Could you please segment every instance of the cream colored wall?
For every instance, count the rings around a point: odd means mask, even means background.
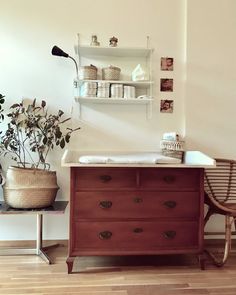
[[[213,0],[201,1],[188,0],[187,69],[187,74],[186,117],[186,129],[187,141],[190,148],[196,148],[208,153],[212,156],[236,158],[236,125],[234,121],[236,106],[236,33],[236,1],[232,0]]]
[[[102,46],[108,45],[109,38],[114,35],[119,38],[119,46],[146,46],[146,35],[150,36],[151,46],[155,48],[153,63],[155,85],[154,90],[155,98],[152,120],[146,120],[145,110],[143,106],[116,105],[112,106],[103,105],[83,108],[83,122],[79,122],[75,117],[74,126],[80,124],[82,128],[72,143],[81,149],[146,150],[156,150],[159,146],[159,141],[163,132],[176,131],[183,135],[184,129],[184,81],[185,77],[184,66],[186,48],[185,35],[185,0],[179,0],[118,0],[102,0],[98,1],[86,0],[56,0],[10,0],[1,2],[0,18],[0,34],[1,38],[0,53],[0,92],[6,95],[8,105],[24,97],[46,99],[51,109],[62,108],[69,116],[73,98],[73,92],[72,81],[74,77],[74,66],[70,60],[51,56],[50,52],[53,45],[57,45],[61,47],[67,52],[74,56],[74,45],[76,41],[76,34],[80,33],[82,44],[90,44],[91,34],[97,34]],[[159,80],[161,76],[159,64],[161,56],[173,56],[175,60],[175,70],[172,74],[175,80],[175,91],[167,97],[175,100],[174,114],[159,114],[159,100],[167,96],[160,96],[159,87]],[[1,216],[0,229],[0,240],[31,239],[35,237],[34,217]],[[50,239],[60,239],[68,237],[68,212],[63,216],[46,217],[45,238]],[[57,170],[60,189],[58,199],[69,199],[69,170],[60,166],[60,158],[63,152],[59,151],[51,157],[52,167]]]
[[[187,79],[186,104],[186,137],[189,149],[198,149],[214,157],[232,158],[236,160],[236,126],[235,121],[236,97],[236,0],[200,0],[196,1],[192,0],[188,0],[187,51]],[[213,218],[208,227],[219,231],[219,227],[223,228],[220,218]]]
[[[1,38],[0,55],[0,92],[7,95],[7,106],[23,97],[46,99],[52,109],[62,108],[69,116],[73,97],[72,81],[74,77],[74,65],[68,60],[50,56],[51,47],[56,44],[73,55],[77,32],[81,37],[81,43],[89,44],[91,34],[97,34],[102,45],[107,45],[110,37],[114,35],[118,37],[120,46],[146,46],[146,35],[150,35],[151,46],[155,48],[154,59],[155,97],[152,120],[146,120],[145,112],[142,106],[100,106],[83,108],[83,121],[79,122],[74,118],[74,127],[79,123],[82,128],[72,143],[82,149],[151,150],[158,148],[162,132],[175,130],[186,134],[188,149],[202,150],[212,156],[236,158],[234,117],[236,102],[235,98],[236,90],[236,61],[235,57],[236,47],[235,35],[236,21],[236,2],[232,0],[148,0],[144,1],[136,0],[109,0],[91,1],[74,0],[60,1],[10,0],[1,2],[0,19],[0,34]],[[176,60],[174,75],[176,86],[174,93],[167,97],[173,97],[175,101],[175,110],[173,115],[159,113],[159,101],[161,97],[159,90],[159,80],[162,74],[159,70],[159,60],[161,56],[173,56]],[[0,240],[15,239],[33,239],[35,236],[34,217],[1,216],[0,229]],[[50,239],[68,238],[68,212],[63,216],[46,217],[45,238]],[[52,167],[57,170],[60,189],[58,199],[69,199],[69,170],[60,167],[60,158],[63,152],[59,151],[51,157]],[[209,227],[210,229],[219,228],[220,219],[213,219]],[[187,76],[185,70],[187,64]]]

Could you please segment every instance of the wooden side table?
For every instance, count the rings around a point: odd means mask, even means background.
[[[17,255],[37,255],[43,259],[43,260],[49,264],[53,263],[48,256],[45,251],[60,246],[57,244],[51,245],[47,247],[43,247],[43,215],[50,214],[62,214],[64,213],[68,203],[68,201],[55,201],[51,206],[46,208],[40,209],[14,209],[9,206],[4,202],[0,202],[0,215],[18,214],[21,215],[36,215],[37,219],[37,229],[36,248],[0,248],[0,256]]]

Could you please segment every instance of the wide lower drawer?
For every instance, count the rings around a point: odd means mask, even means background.
[[[75,196],[73,209],[74,211],[74,219],[105,218],[146,218],[167,217],[198,218],[199,214],[199,204],[200,204],[198,192],[176,192],[134,191],[124,192],[106,191],[94,192],[84,191],[82,192],[77,192]]]
[[[174,249],[172,250],[195,248],[198,246],[198,222],[146,222],[140,221],[124,222],[120,222],[77,222],[73,224],[72,233],[72,242],[73,248],[71,252],[82,251],[116,251],[114,252],[127,250],[138,251],[148,251],[160,249],[166,250],[167,249]]]
[[[200,186],[200,169],[178,168],[144,168],[140,170],[140,187],[144,189],[150,189],[154,188],[160,190],[182,190],[180,191],[186,190],[190,190],[194,191],[199,190]]]
[[[75,186],[74,190],[93,189],[108,189],[131,188],[135,188],[137,185],[137,170],[134,168],[91,168],[84,167],[80,168],[76,168],[73,170],[74,176]]]

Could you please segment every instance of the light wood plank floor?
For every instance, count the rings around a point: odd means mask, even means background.
[[[8,257],[4,256],[0,257],[0,294],[19,294],[58,295],[66,294],[93,295],[185,295],[202,295],[207,294],[214,295],[236,295],[236,252],[232,253],[228,262],[223,268],[216,268],[208,261],[204,272],[199,269],[197,259],[191,255],[185,256],[176,256],[118,257],[108,258],[94,257],[80,258],[78,264],[74,267],[83,271],[82,273],[68,275],[65,261],[67,254],[67,246],[65,245],[48,252],[53,259],[55,264],[51,265],[45,264],[39,257],[33,256],[14,256]]]

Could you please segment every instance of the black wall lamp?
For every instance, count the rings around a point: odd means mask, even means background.
[[[53,54],[51,55],[59,56],[72,59],[75,64],[76,68],[76,76],[77,74],[76,78],[78,79],[78,66],[76,60],[68,54],[63,51],[63,50],[56,46],[55,45],[52,49],[51,53]]]

